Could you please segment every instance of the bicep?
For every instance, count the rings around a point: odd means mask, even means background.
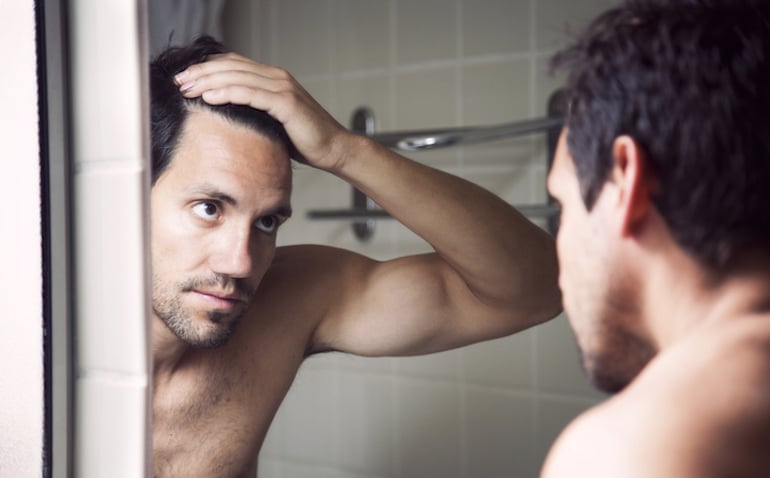
[[[356,255],[340,257],[340,272],[335,291],[328,291],[336,300],[318,326],[314,337],[315,349],[320,350],[335,350],[370,356],[426,354],[439,351],[511,333],[517,329],[526,327],[526,320],[518,322],[510,318],[517,313],[509,307],[498,307],[487,304],[477,298],[457,273],[436,254],[423,254],[382,262],[375,261]]]

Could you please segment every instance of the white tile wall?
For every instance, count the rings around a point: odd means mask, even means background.
[[[145,114],[146,68],[146,41],[140,26],[145,24],[142,0],[77,0],[70,3],[72,76],[73,142],[73,186],[76,300],[74,304],[75,352],[75,475],[84,478],[149,476],[151,454],[149,401],[148,254],[147,244],[149,161]]]
[[[577,361],[577,348],[564,316],[511,337],[425,357],[368,359],[335,354],[311,359],[303,368],[273,424],[261,455],[260,478],[504,477],[535,477],[556,434],[577,414],[604,398],[587,384]],[[225,12],[225,40],[232,48],[254,58],[284,67],[293,73],[341,123],[347,124],[354,108],[365,105],[375,110],[378,131],[499,123],[543,116],[547,99],[562,79],[547,76],[548,59],[576,29],[614,0],[288,0],[231,0]],[[545,201],[546,151],[544,135],[487,144],[409,154],[414,159],[466,177],[514,203],[536,203]],[[349,248],[380,259],[429,250],[423,241],[394,221],[379,221],[372,242],[356,242],[347,223],[306,221],[304,211],[317,208],[343,208],[349,206],[349,189],[337,179],[308,168],[295,169],[294,217],[282,231],[281,243],[322,243]]]

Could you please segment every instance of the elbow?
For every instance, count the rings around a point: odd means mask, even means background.
[[[559,286],[559,269],[554,241],[550,240],[542,244],[539,250],[540,254],[532,254],[532,258],[527,264],[520,268],[513,281],[516,292],[516,302],[521,310],[527,314],[528,326],[536,325],[556,317],[563,311],[562,295]]]

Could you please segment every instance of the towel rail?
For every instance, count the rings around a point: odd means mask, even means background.
[[[493,141],[541,132],[547,133],[547,142],[548,146],[547,159],[549,168],[567,109],[567,104],[563,90],[558,90],[549,97],[547,117],[489,126],[452,128],[379,133],[374,132],[375,123],[373,111],[363,107],[356,109],[351,118],[351,131],[364,135],[389,148],[405,151],[417,151]],[[392,218],[389,214],[357,189],[353,187],[352,196],[352,205],[351,209],[311,210],[307,212],[307,217],[312,220],[350,220],[356,237],[364,242],[373,236],[377,220]],[[550,232],[555,234],[558,224],[558,209],[549,195],[545,204],[522,204],[513,206],[527,217],[546,219]]]

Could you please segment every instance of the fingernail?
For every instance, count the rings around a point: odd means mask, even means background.
[[[189,73],[188,74],[187,70],[181,72],[174,76],[174,81],[177,85],[181,86],[185,84],[189,77]]]
[[[205,100],[216,100],[221,94],[220,90],[207,90],[201,94],[201,97]]]
[[[185,93],[191,90],[195,84],[195,82],[193,81],[189,81],[188,83],[184,83],[180,85],[180,92]]]

